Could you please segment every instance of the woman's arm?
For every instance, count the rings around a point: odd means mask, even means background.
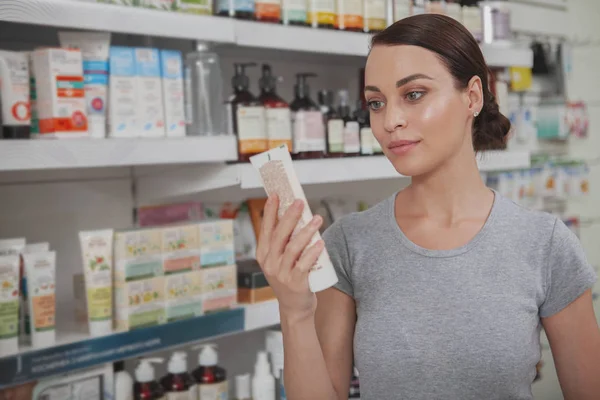
[[[566,400],[597,400],[600,395],[600,330],[594,313],[591,290],[589,290],[557,314],[541,320],[549,340],[561,387]]]
[[[281,323],[284,338],[285,360],[284,372],[287,397],[291,400],[347,400],[351,376],[353,352],[352,347],[356,317],[354,300],[349,296],[334,288],[323,291],[317,295],[317,308],[315,316],[309,315],[303,318],[282,316]]]

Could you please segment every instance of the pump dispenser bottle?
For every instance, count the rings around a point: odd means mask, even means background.
[[[344,121],[343,146],[345,156],[357,156],[360,152],[360,130],[359,123],[352,117],[351,110],[349,103],[349,94],[347,90],[341,90],[338,92],[339,102],[339,107],[338,112],[343,120]]]
[[[179,351],[174,353],[173,353],[168,365],[168,374],[161,379],[161,384],[166,393],[166,400],[198,400],[197,386],[195,381],[187,371],[187,353]]]
[[[230,113],[232,122],[233,132],[238,137],[238,160],[247,162],[251,156],[268,150],[268,141],[265,124],[265,111],[263,105],[249,90],[250,82],[248,77],[245,72],[247,67],[256,66],[256,63],[234,63],[235,70],[235,74],[232,80],[233,93],[229,100]]]
[[[199,366],[191,373],[197,383],[199,399],[227,399],[229,393],[228,384],[226,378],[226,372],[222,367],[218,366],[218,354],[213,343],[193,347],[193,349],[202,348],[198,360]]]
[[[322,158],[326,150],[326,144],[325,131],[323,119],[320,109],[310,97],[310,89],[307,83],[307,78],[316,76],[316,74],[310,73],[299,73],[297,76],[297,82],[294,87],[295,97],[290,106],[292,113],[293,141],[293,147],[294,157],[299,159],[316,158]]]
[[[269,149],[277,147],[283,144],[287,145],[288,149],[292,152],[292,136],[291,115],[289,106],[276,92],[277,77],[273,76],[271,66],[267,64],[263,64],[262,69],[262,76],[259,81],[259,85],[261,92],[259,96],[259,100],[265,108],[266,128]]]
[[[134,382],[132,378],[129,373],[125,370],[125,366],[124,361],[119,361],[114,363],[114,376],[115,396],[115,400],[133,400],[134,396],[133,392]]]
[[[269,364],[267,352],[261,351],[258,353],[254,375],[252,381],[252,395],[253,399],[268,400],[275,400],[275,380],[270,370],[270,364]]]
[[[135,375],[136,381],[134,385],[134,400],[166,400],[165,394],[163,388],[155,379],[155,372],[152,363],[163,363],[163,358],[147,358],[145,359],[141,359],[139,364],[135,371]]]
[[[321,111],[323,115],[326,133],[326,157],[341,157],[344,155],[343,148],[343,141],[344,123],[334,106],[334,93],[330,90],[321,90],[318,95]]]
[[[205,43],[198,43],[196,51],[187,55],[185,65],[185,108],[187,131],[187,136],[204,136],[221,135],[227,132],[226,121],[226,114],[224,109],[223,82],[219,56],[215,53],[210,51]]]

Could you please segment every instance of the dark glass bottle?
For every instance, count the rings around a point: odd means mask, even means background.
[[[339,103],[338,113],[344,122],[343,146],[344,156],[356,156],[360,154],[360,129],[359,124],[353,117],[349,103],[349,95],[347,90],[342,90],[338,91]]]
[[[295,93],[295,97],[290,105],[290,109],[292,113],[293,145],[293,157],[299,159],[323,158],[326,151],[326,146],[325,129],[322,115],[320,109],[317,105],[310,97],[310,89],[305,78],[316,76],[316,74],[310,73],[299,73],[297,76],[297,82],[294,87]]]
[[[360,155],[372,155],[374,151],[373,145],[373,141],[375,140],[370,127],[370,117],[368,109],[363,108],[362,101],[358,101],[356,110],[354,114],[356,120],[359,124],[360,130]]]
[[[195,381],[191,375],[187,371],[187,354],[184,352],[174,352],[170,360],[168,366],[168,374],[163,377],[160,382],[168,397],[171,394],[180,394],[174,397],[189,400],[198,400],[197,386]]]
[[[332,157],[330,158],[341,157],[344,155],[343,148],[343,142],[344,122],[337,112],[333,104],[334,100],[334,93],[330,90],[321,90],[318,95],[319,103],[323,115],[326,134],[326,157]]]
[[[271,65],[263,64],[262,69],[262,76],[259,81],[259,85],[261,92],[258,99],[265,108],[265,120],[268,143],[268,148],[274,148],[285,144],[291,152],[293,151],[292,142],[292,136],[291,115],[290,108],[287,102],[277,94],[276,90],[277,78],[272,75]]]

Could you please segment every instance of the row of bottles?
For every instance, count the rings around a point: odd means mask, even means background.
[[[232,80],[233,93],[228,102],[232,131],[238,138],[239,161],[248,161],[251,156],[286,143],[295,159],[368,155],[381,153],[381,149],[370,128],[368,112],[360,101],[354,111],[350,104],[348,90],[338,91],[338,105],[334,107],[334,93],[329,90],[321,90],[318,95],[319,105],[312,99],[307,79],[316,75],[312,73],[298,73],[294,87],[295,98],[289,104],[277,94],[276,88],[277,78],[273,75],[271,67],[265,63],[262,67],[262,76],[259,81],[260,94],[257,98],[249,91],[250,81],[245,72],[247,67],[256,66],[255,62],[235,64],[235,74]]]

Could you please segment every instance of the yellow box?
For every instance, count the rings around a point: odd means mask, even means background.
[[[116,232],[114,242],[114,277],[115,281],[130,281],[141,280],[163,275],[162,238],[160,229],[153,228],[151,229],[144,229]]]
[[[226,266],[209,268],[201,270],[202,274],[202,306],[204,314],[232,308],[237,304],[237,265]]]
[[[187,272],[200,269],[200,247],[198,235],[199,235],[198,226],[189,224],[191,225],[182,225],[162,228],[163,271],[165,275],[176,273]]]
[[[127,282],[115,282],[115,329],[119,331],[124,331],[162,324],[165,322],[165,296],[164,292],[165,286],[164,277],[153,277],[153,278],[138,280]]]
[[[199,234],[200,246],[200,262],[202,268],[231,265],[235,263],[234,233],[233,230],[233,220],[228,220],[225,219],[203,222],[197,225]]]
[[[168,322],[195,317],[203,314],[202,299],[202,282],[203,272],[198,270],[164,276],[165,288],[165,317]]]

